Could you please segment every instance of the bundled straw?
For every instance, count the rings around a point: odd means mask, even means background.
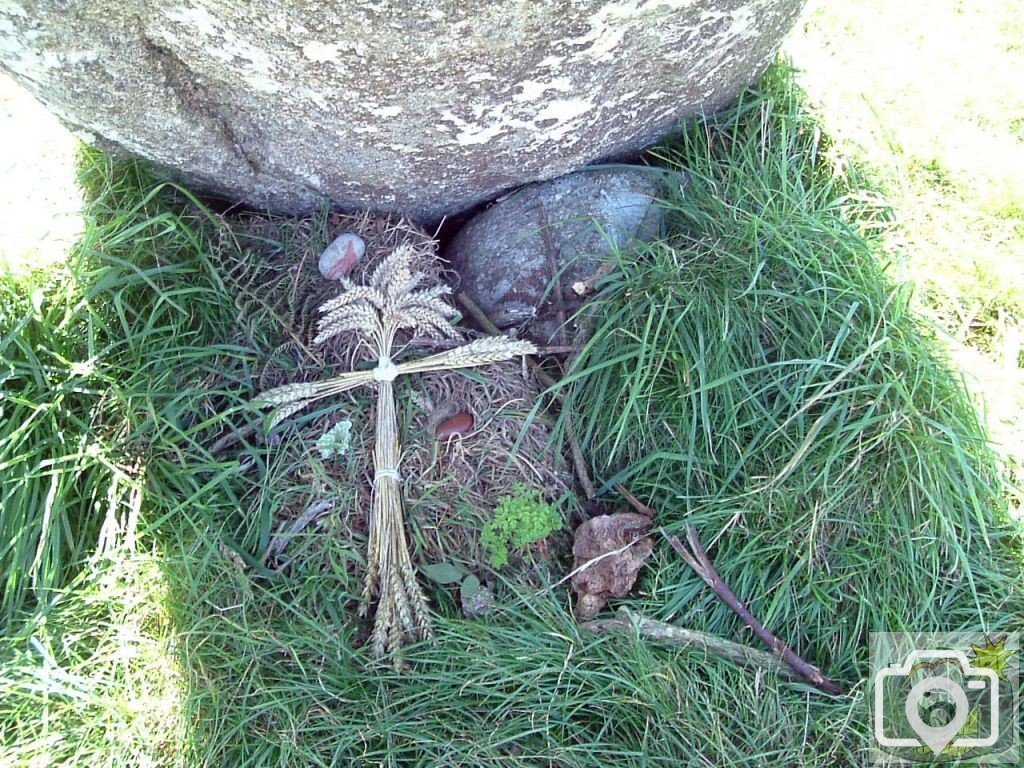
[[[458,312],[442,298],[451,292],[447,286],[420,287],[426,276],[414,264],[426,255],[411,246],[402,245],[380,263],[364,287],[342,279],[343,294],[324,303],[315,343],[320,344],[342,333],[356,331],[368,341],[379,360],[373,370],[349,372],[324,381],[281,386],[261,394],[258,405],[275,407],[269,422],[271,428],[313,402],[375,381],[378,389],[378,398],[372,505],[369,529],[368,568],[364,587],[362,613],[377,599],[377,610],[370,648],[375,656],[382,656],[406,642],[431,635],[426,599],[417,583],[406,540],[399,470],[400,447],[393,383],[398,376],[482,365],[536,352],[532,343],[496,337],[483,338],[425,358],[395,365],[391,358],[396,335],[401,329],[438,339],[460,337],[450,321]]]

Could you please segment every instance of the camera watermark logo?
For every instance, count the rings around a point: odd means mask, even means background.
[[[875,762],[885,764],[938,763],[1017,764],[1019,753],[1019,638],[1017,633],[962,633],[942,634],[872,633],[871,682],[869,693]]]

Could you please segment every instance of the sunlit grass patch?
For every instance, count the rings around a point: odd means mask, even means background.
[[[852,165],[841,172],[825,161],[831,149],[784,68],[777,68],[730,114],[694,127],[659,153],[666,163],[692,175],[682,195],[666,203],[672,233],[621,263],[622,272],[604,285],[597,329],[563,386],[564,403],[606,489],[619,481],[659,511],[658,522],[670,530],[693,524],[713,546],[722,576],[761,618],[832,673],[857,681],[865,672],[867,632],[1013,626],[1021,610],[1021,533],[1009,520],[1000,464],[945,350],[913,312],[908,291],[895,284],[876,255],[892,219],[884,202],[864,188]],[[701,582],[669,553],[647,581],[648,597],[636,607],[727,636],[743,630],[728,608],[707,595]]]
[[[900,277],[915,285],[915,309],[943,331],[956,361],[963,364],[970,389],[978,395],[995,434],[997,447],[1018,486],[1024,474],[1024,421],[1020,416],[1024,389],[1022,327],[1024,312],[1024,144],[1020,128],[1024,111],[1024,82],[1015,74],[1024,68],[1024,4],[1019,0],[970,3],[940,0],[923,4],[811,2],[785,48],[801,70],[798,76],[845,156],[868,168],[893,205],[897,221],[884,242]],[[926,28],[913,20],[927,13]]]
[[[111,531],[138,521],[143,490],[152,491],[153,455],[173,450],[165,443],[208,415],[188,411],[201,379],[218,357],[245,351],[222,346],[220,334],[233,316],[230,300],[209,260],[210,244],[198,209],[167,205],[173,190],[150,179],[136,165],[115,166],[95,151],[83,154],[80,177],[90,202],[85,232],[68,264],[26,291],[25,285],[5,276],[0,288],[0,375],[3,383],[0,426],[3,507],[0,513],[0,570],[3,574],[2,620],[8,627],[22,611],[48,602]]]
[[[40,614],[0,641],[0,764],[15,766],[89,765],[94,766],[121,765],[148,766],[173,764],[186,732],[182,714],[186,681],[175,648],[175,628],[167,609],[168,588],[158,557],[121,548],[106,558],[98,558],[61,591],[49,613]]]

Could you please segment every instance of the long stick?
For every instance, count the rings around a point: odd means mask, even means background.
[[[716,594],[722,600],[726,603],[773,652],[787,663],[804,679],[826,693],[836,695],[844,692],[840,686],[826,678],[822,672],[798,655],[759,621],[735,595],[718,573],[703,547],[694,526],[688,524],[686,531],[689,549],[675,536],[661,531],[673,548]]]
[[[772,670],[787,680],[803,679],[794,669],[782,663],[776,656],[718,636],[694,630],[679,627],[642,616],[623,607],[618,610],[618,618],[593,620],[580,625],[584,629],[600,633],[604,632],[639,633],[641,637],[654,642],[662,642],[687,648],[725,659],[743,667]]]

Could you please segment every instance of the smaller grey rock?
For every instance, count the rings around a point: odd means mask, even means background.
[[[631,239],[653,240],[661,233],[664,211],[655,202],[668,192],[668,185],[681,185],[685,177],[659,169],[627,166],[583,170],[548,182],[529,185],[471,219],[454,238],[445,254],[461,277],[460,287],[500,327],[525,326],[526,335],[546,344],[557,330],[559,309],[569,318],[580,306],[595,276],[613,253],[623,248]],[[556,265],[564,306],[556,306],[552,262]]]
[[[491,612],[494,608],[496,603],[494,593],[487,587],[483,586],[479,586],[476,590],[470,591],[463,589],[460,595],[460,601],[464,616],[471,619],[479,618]]]
[[[319,258],[318,265],[320,273],[328,280],[338,280],[349,275],[365,254],[366,247],[364,241],[357,235],[350,233],[344,233],[331,242]]]

